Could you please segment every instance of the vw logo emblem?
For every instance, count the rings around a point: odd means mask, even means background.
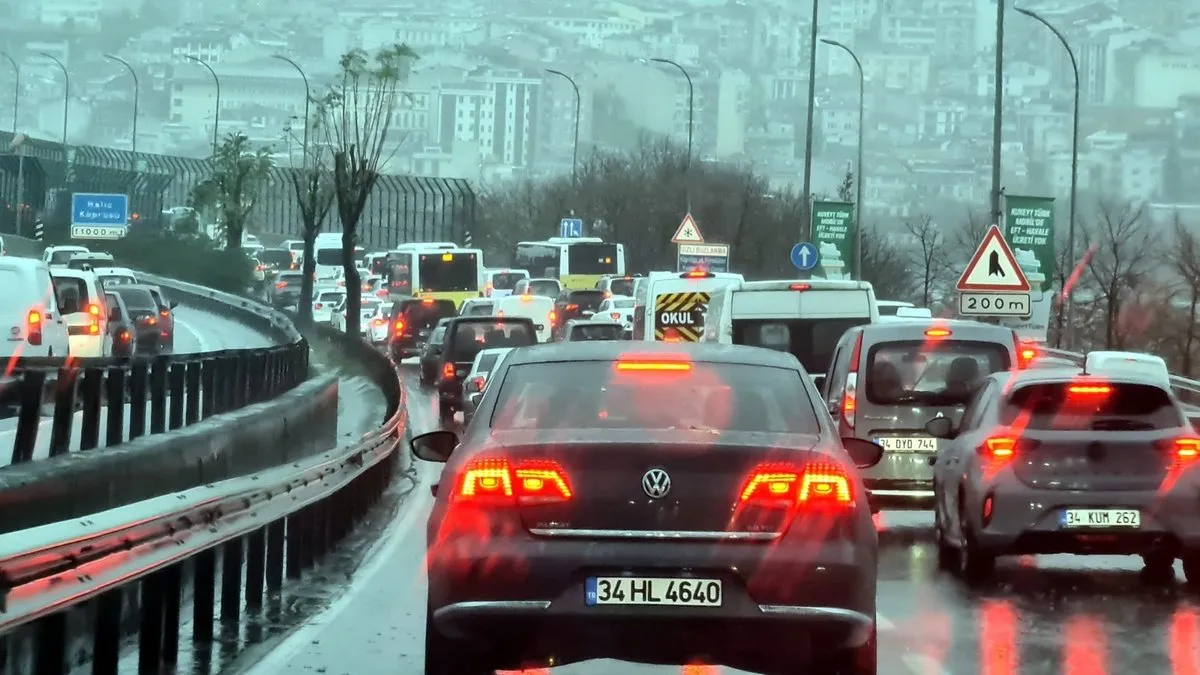
[[[662,498],[669,494],[671,487],[671,479],[669,475],[665,470],[659,468],[655,468],[647,471],[642,478],[642,486],[645,493],[650,497],[655,499]]]

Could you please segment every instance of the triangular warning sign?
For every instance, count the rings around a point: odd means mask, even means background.
[[[994,224],[986,234],[957,283],[957,290],[963,292],[1005,292],[1026,293],[1032,290],[1029,283],[999,228]]]
[[[685,216],[672,238],[671,242],[675,244],[703,244],[705,241],[693,217],[689,212]]]

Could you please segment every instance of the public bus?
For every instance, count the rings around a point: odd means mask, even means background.
[[[475,248],[464,248],[449,242],[404,244],[388,252],[387,265],[388,288],[390,296],[429,298],[437,300],[452,300],[458,308],[466,299],[480,297],[482,264],[482,250]]]
[[[527,270],[532,278],[559,278],[565,289],[577,290],[594,289],[603,275],[625,275],[625,254],[623,245],[618,243],[606,243],[602,239],[593,237],[575,238],[551,238],[547,240],[520,242],[516,247],[512,267]]]

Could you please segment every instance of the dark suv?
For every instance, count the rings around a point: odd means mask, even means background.
[[[462,382],[469,374],[476,356],[481,350],[493,348],[515,348],[538,344],[537,331],[532,319],[521,317],[459,317],[450,321],[447,325],[440,357],[441,369],[437,381],[440,418],[444,426],[451,423],[455,412],[463,409]]]
[[[563,329],[570,320],[577,319],[590,319],[605,299],[605,291],[597,289],[584,289],[582,290],[563,290],[555,301],[555,316],[556,334],[553,339],[561,340],[563,336]]]
[[[389,343],[389,353],[396,362],[420,354],[434,328],[442,318],[454,317],[458,312],[454,302],[450,300],[436,300],[432,298],[418,299],[411,298],[395,301],[392,313],[392,328]]]

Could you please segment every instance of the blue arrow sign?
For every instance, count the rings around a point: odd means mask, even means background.
[[[579,238],[583,237],[583,220],[576,218],[564,218],[560,220],[560,232],[559,236],[563,238]]]
[[[798,270],[805,271],[809,271],[817,267],[819,260],[819,255],[818,250],[815,245],[809,242],[802,242],[794,245],[791,250],[790,255],[790,259],[792,263]]]

